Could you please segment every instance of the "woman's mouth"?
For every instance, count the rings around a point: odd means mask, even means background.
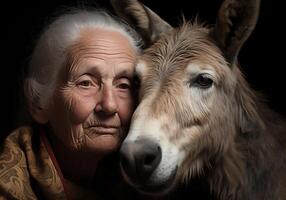
[[[99,125],[95,126],[91,126],[88,128],[91,132],[102,135],[109,134],[116,134],[118,131],[118,127],[112,126]]]

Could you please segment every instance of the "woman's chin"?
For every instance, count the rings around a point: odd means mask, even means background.
[[[121,140],[118,136],[110,134],[103,134],[105,135],[100,134],[102,135],[97,135],[97,136],[92,138],[88,138],[86,142],[86,149],[92,151],[103,153],[111,153],[117,150],[118,150],[119,147],[122,141]]]

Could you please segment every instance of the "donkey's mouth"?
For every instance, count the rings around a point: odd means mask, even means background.
[[[170,175],[166,178],[162,178],[158,176],[155,177],[151,176],[150,179],[141,184],[139,183],[134,184],[135,188],[140,192],[147,194],[158,195],[162,195],[168,192],[172,189],[175,184],[175,181],[177,172],[177,168],[175,168]]]

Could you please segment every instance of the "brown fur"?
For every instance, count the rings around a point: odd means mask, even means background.
[[[161,24],[164,31],[150,30],[152,26],[152,15],[146,7],[136,1],[125,1],[121,4],[135,4],[141,8],[139,17],[141,22],[145,20],[143,27],[135,23],[135,27],[140,32],[147,29],[151,32],[147,42],[153,44],[144,50],[141,61],[145,66],[144,72],[141,76],[140,104],[133,117],[133,121],[137,120],[144,111],[144,108],[148,108],[148,117],[156,119],[165,116],[161,126],[170,141],[179,146],[181,151],[186,153],[185,159],[179,168],[176,178],[176,185],[183,181],[187,182],[195,177],[201,178],[208,183],[213,194],[220,199],[248,200],[286,200],[286,120],[272,111],[262,102],[260,97],[249,87],[240,70],[236,60],[239,50],[254,28],[258,13],[259,1],[242,1],[226,0],[220,10],[218,21],[215,27],[209,27],[196,22],[183,23],[179,28],[173,29],[167,26],[165,21]],[[208,69],[215,72],[214,88],[215,92],[201,98],[199,103],[185,98],[186,78],[186,69],[191,65],[201,65],[201,70]],[[115,4],[120,15],[128,20],[127,13],[135,19],[137,10],[125,10]],[[232,17],[237,17],[237,24],[231,23]],[[155,21],[158,27],[158,15]],[[149,13],[145,17],[143,12]],[[146,24],[151,24],[149,28]]]

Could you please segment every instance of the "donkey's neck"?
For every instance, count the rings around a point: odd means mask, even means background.
[[[214,173],[211,175],[210,182],[211,189],[219,199],[231,199],[238,200],[242,199],[246,200],[271,199],[275,199],[275,190],[277,189],[279,182],[279,172],[285,167],[286,161],[285,155],[286,149],[285,145],[286,143],[286,122],[278,115],[262,104],[262,109],[258,111],[262,121],[263,127],[258,125],[246,133],[239,131],[236,140],[225,154],[220,159],[215,165]]]

